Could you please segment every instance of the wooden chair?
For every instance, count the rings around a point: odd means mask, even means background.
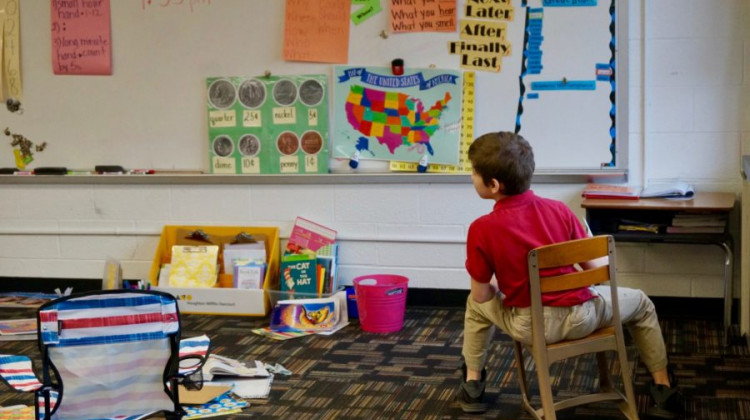
[[[556,411],[580,405],[601,401],[619,401],[619,408],[629,420],[638,420],[637,408],[627,358],[619,312],[615,274],[615,252],[614,239],[610,236],[598,236],[540,247],[530,251],[527,258],[530,279],[532,326],[532,344],[527,347],[534,359],[537,371],[542,407],[536,410],[530,403],[527,378],[524,366],[523,344],[515,341],[515,354],[519,373],[523,407],[537,419],[556,420]],[[598,329],[585,338],[546,344],[544,334],[544,318],[541,294],[590,286],[610,281],[612,297],[613,325]],[[589,353],[595,353],[598,366],[600,391],[555,402],[553,398],[549,371],[550,365],[556,361]],[[608,256],[608,264],[597,268],[560,275],[540,278],[540,271],[549,268],[568,266],[598,258]],[[624,393],[612,387],[605,351],[614,351],[618,357],[623,384]]]

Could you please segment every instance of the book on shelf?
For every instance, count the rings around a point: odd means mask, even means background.
[[[694,196],[694,186],[685,182],[671,182],[669,183],[658,183],[650,184],[640,192],[641,198],[686,198]]]
[[[638,200],[640,193],[640,188],[634,186],[615,184],[588,183],[584,189],[582,195],[585,198],[600,199],[625,199]]]
[[[727,216],[724,214],[690,214],[680,213],[675,215],[672,221],[672,226],[679,226],[686,227],[691,226],[714,227],[725,227],[727,223]]]
[[[725,227],[715,226],[669,226],[665,229],[667,233],[680,234],[696,233],[715,234],[725,233]]]

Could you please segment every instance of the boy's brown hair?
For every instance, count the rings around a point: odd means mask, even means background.
[[[509,132],[494,132],[485,134],[474,140],[469,149],[468,156],[474,170],[483,180],[486,185],[490,185],[491,181],[495,179],[504,185],[503,195],[517,195],[529,190],[535,167],[534,157],[532,147],[522,136]]]

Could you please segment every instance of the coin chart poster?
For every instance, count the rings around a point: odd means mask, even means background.
[[[285,75],[281,76],[237,77],[215,77],[206,79],[208,115],[209,153],[212,174],[299,174],[328,172],[328,122],[327,77],[323,75]]]
[[[454,70],[422,69],[407,70],[401,75],[394,75],[390,68],[337,66],[335,70],[334,93],[334,157],[347,157],[353,160],[364,159],[389,160],[430,163],[457,164],[460,137],[462,80],[460,72]]]

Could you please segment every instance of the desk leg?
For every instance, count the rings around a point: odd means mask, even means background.
[[[728,340],[729,336],[728,332],[731,325],[731,318],[733,298],[733,253],[729,244],[723,241],[720,245],[724,250],[725,254],[724,273],[724,314],[723,321],[725,345],[729,345]]]

